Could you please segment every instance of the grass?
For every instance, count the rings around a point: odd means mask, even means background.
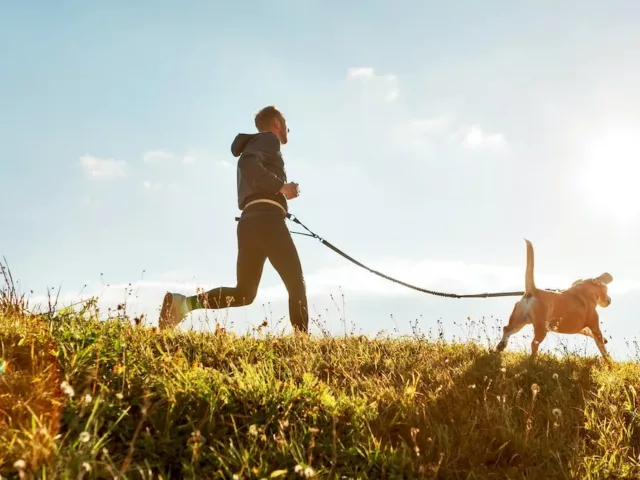
[[[438,338],[368,338],[352,335],[336,338],[326,335],[312,338],[263,334],[257,336],[181,331],[161,332],[130,320],[122,310],[109,320],[101,320],[94,300],[70,308],[33,315],[27,312],[26,301],[9,285],[0,295],[0,473],[3,477],[40,478],[479,478],[640,478],[640,419],[637,392],[640,387],[640,369],[636,362],[619,363],[608,369],[598,357],[540,355],[534,362],[524,353],[496,354],[477,344],[450,343]]]

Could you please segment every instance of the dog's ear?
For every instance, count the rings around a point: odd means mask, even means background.
[[[605,272],[595,279],[605,284],[608,284],[612,282],[613,280],[613,278],[611,274],[607,272]]]

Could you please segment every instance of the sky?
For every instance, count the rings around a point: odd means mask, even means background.
[[[640,4],[631,1],[445,2],[371,0],[365,5],[311,0],[221,2],[115,1],[106,3],[67,1],[2,2],[0,13],[0,176],[5,206],[0,231],[0,249],[23,290],[37,303],[54,287],[63,305],[96,295],[104,312],[126,299],[128,311],[155,325],[165,290],[191,294],[201,288],[235,284],[236,240],[236,161],[229,148],[237,132],[254,132],[253,115],[263,106],[274,104],[284,112],[291,131],[282,152],[290,180],[300,184],[301,196],[290,202],[290,210],[307,226],[355,258],[380,271],[424,288],[455,293],[520,290],[524,287],[525,237],[535,245],[537,286],[566,289],[575,279],[612,273],[611,306],[599,312],[613,358],[623,359],[634,353],[624,342],[640,338],[640,249],[640,190],[637,186],[640,145],[640,32],[637,28]],[[295,236],[307,283],[314,334],[343,332],[411,334],[416,323],[424,332],[441,322],[448,337],[469,335],[465,322],[487,319],[492,326],[504,324],[517,297],[472,300],[439,298],[410,290],[365,272],[309,237]],[[255,303],[247,307],[190,314],[180,328],[211,329],[216,322],[243,333],[266,319],[289,332],[286,290],[272,267],[267,265]],[[597,351],[591,340],[552,334],[541,347],[544,353],[567,343],[594,356]],[[529,349],[530,327],[511,339],[513,348]],[[489,333],[495,345],[501,332]]]

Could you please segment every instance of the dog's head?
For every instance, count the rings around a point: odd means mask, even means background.
[[[593,298],[597,305],[604,308],[608,307],[611,303],[611,299],[608,293],[608,286],[613,280],[612,275],[606,272],[597,277],[589,279],[581,279],[574,281],[571,288],[578,288],[587,292],[588,295]]]

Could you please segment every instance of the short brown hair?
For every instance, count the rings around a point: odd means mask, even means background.
[[[282,120],[284,118],[281,112],[274,106],[268,106],[261,109],[255,116],[255,126],[259,131],[263,131],[267,130],[274,120],[278,119]]]

